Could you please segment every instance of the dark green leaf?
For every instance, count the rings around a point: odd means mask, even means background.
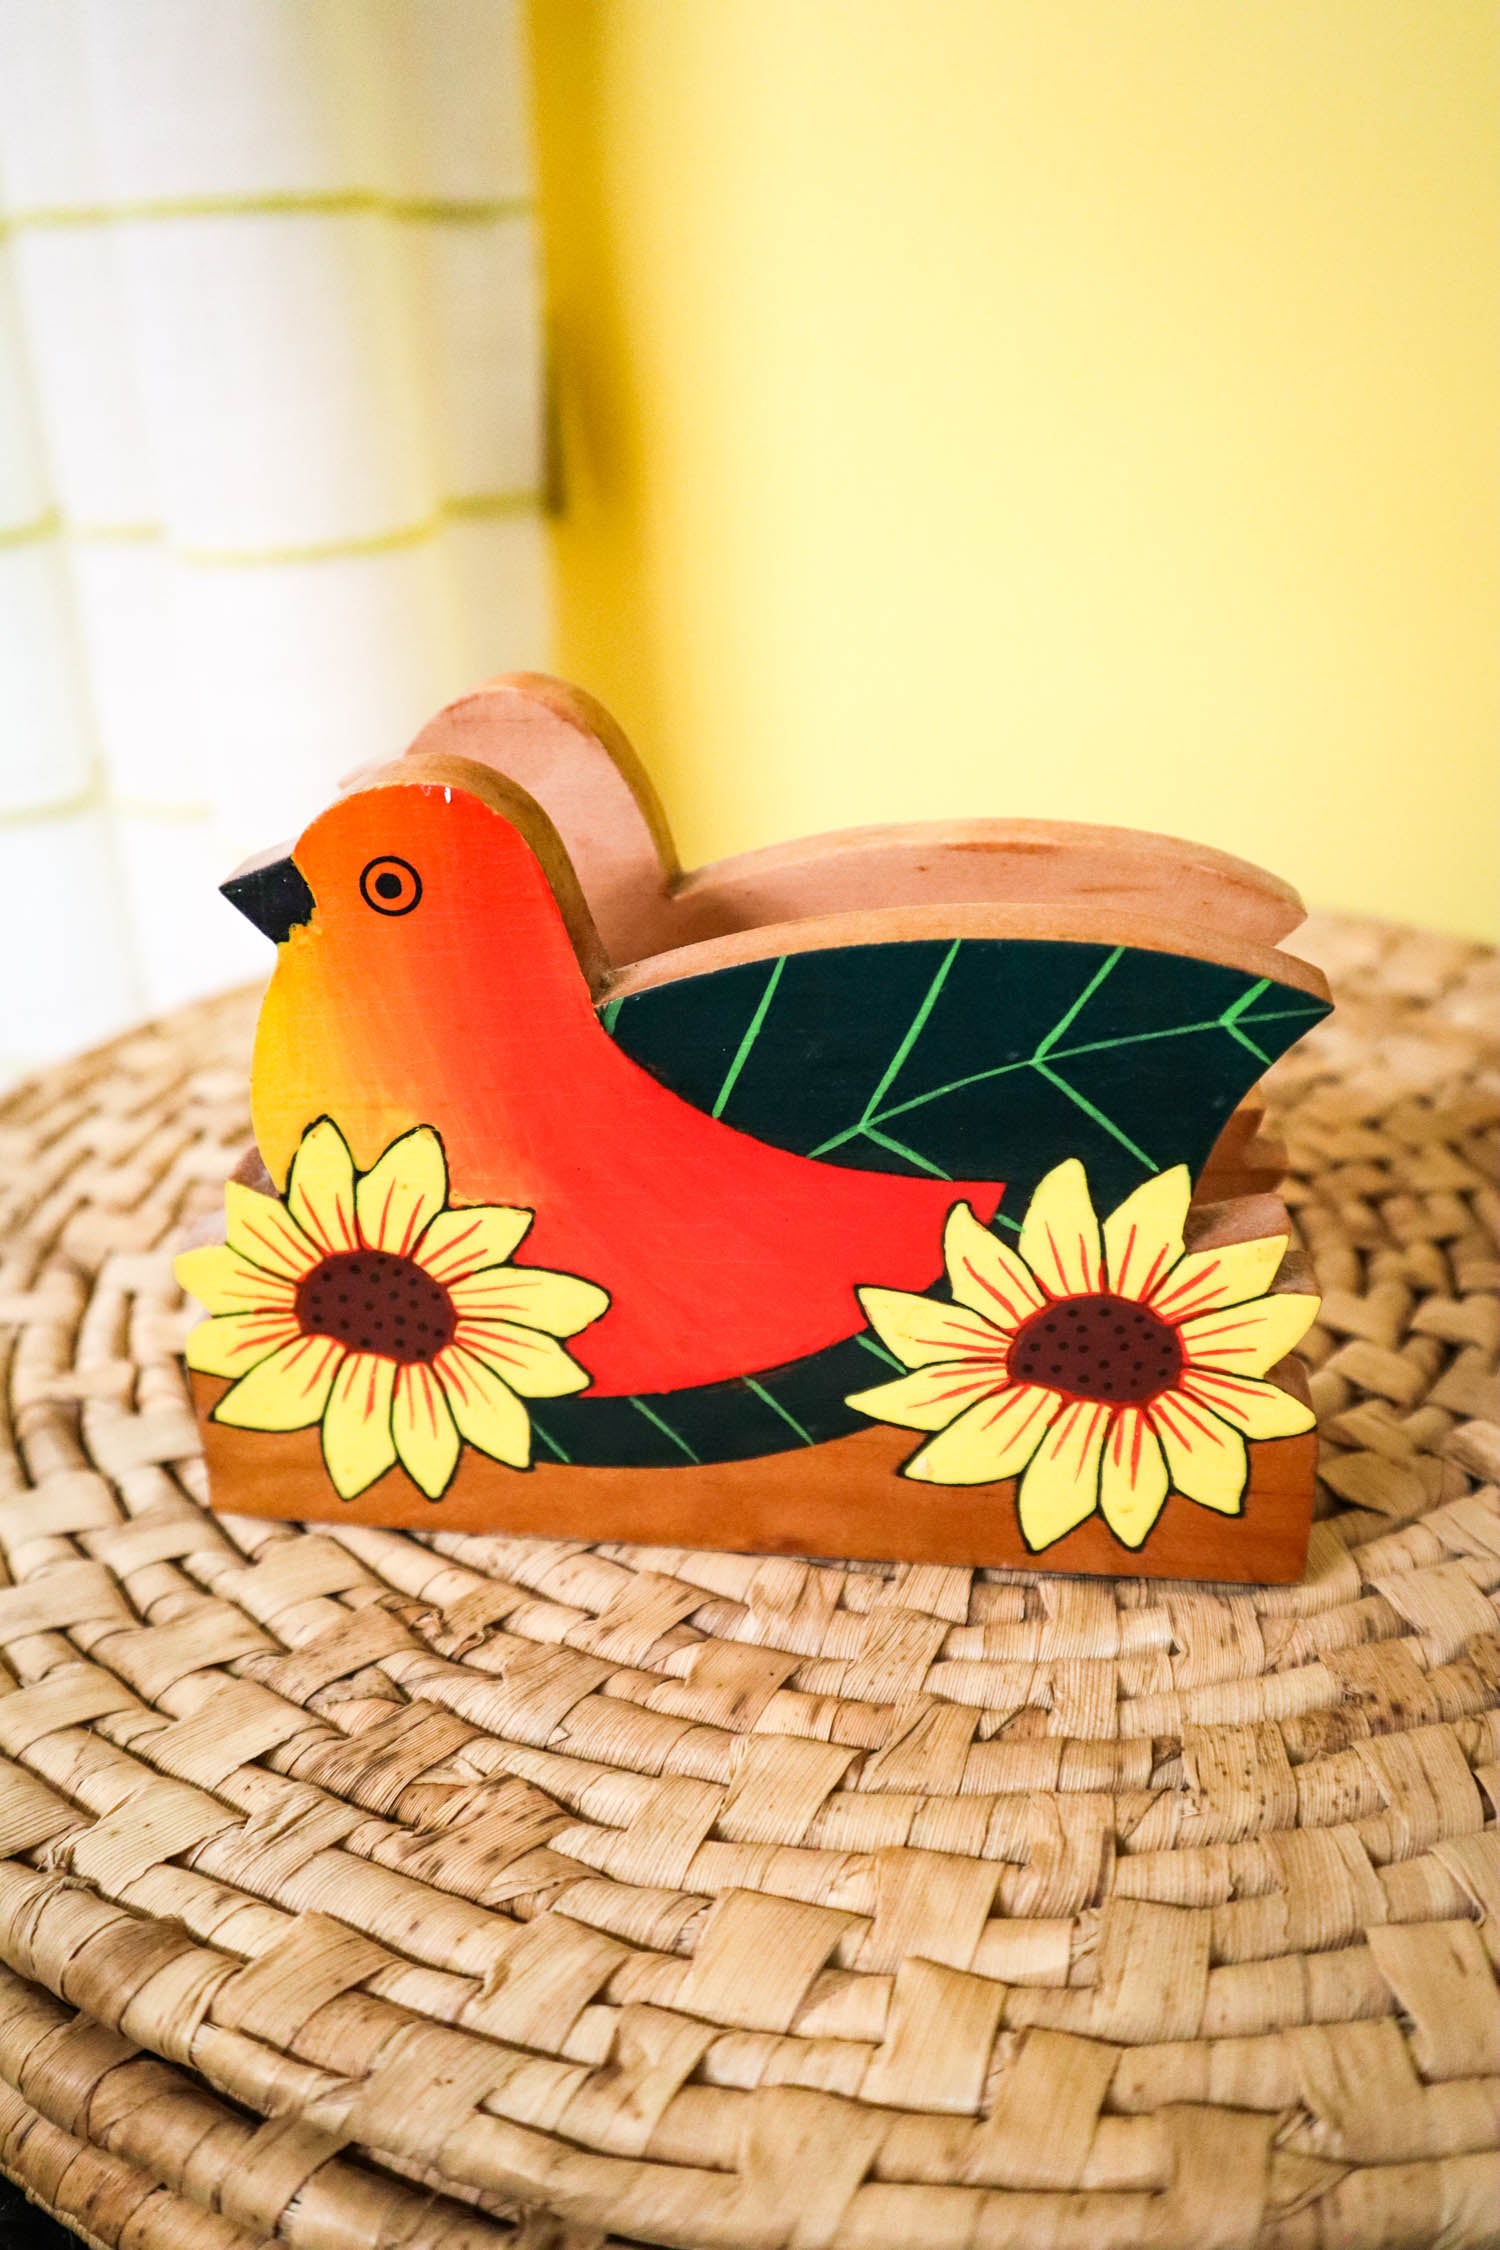
[[[1226,1119],[1266,1067],[1327,1010],[1303,991],[1205,961],[1132,948],[1053,941],[981,939],[924,941],[796,953],[663,985],[608,1005],[603,1020],[623,1048],[682,1098],[756,1138],[840,1166],[1007,1184],[998,1226],[1015,1230],[1039,1177],[1067,1156],[1081,1157],[1102,1213],[1151,1174],[1183,1161],[1198,1173]],[[783,1452],[867,1426],[842,1400],[893,1370],[875,1339],[858,1335],[793,1365],[702,1388],[628,1400],[582,1396],[546,1402],[534,1416],[539,1459],[665,1467]]]

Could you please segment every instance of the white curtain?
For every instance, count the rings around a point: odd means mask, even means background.
[[[297,831],[349,768],[397,751],[438,703],[491,671],[546,662],[540,347],[521,47],[515,0],[0,0],[0,1071],[80,1046],[147,1012],[267,968],[265,946],[217,896],[216,885],[244,853]]]

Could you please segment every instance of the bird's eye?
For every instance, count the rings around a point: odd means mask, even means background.
[[[368,863],[360,876],[360,892],[368,906],[382,914],[398,917],[410,913],[421,901],[423,885],[416,869],[404,859],[393,856],[381,856]]]

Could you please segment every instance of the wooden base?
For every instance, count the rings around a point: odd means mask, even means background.
[[[909,1432],[876,1426],[830,1443],[760,1459],[667,1469],[538,1465],[523,1474],[467,1449],[445,1498],[429,1503],[398,1466],[347,1504],[337,1498],[325,1474],[317,1429],[281,1435],[236,1430],[208,1418],[227,1383],[194,1374],[190,1379],[203,1437],[212,1500],[236,1513],[281,1518],[810,1556],[1040,1569],[1057,1573],[1281,1584],[1302,1576],[1311,1522],[1317,1448],[1315,1433],[1252,1445],[1251,1477],[1242,1517],[1229,1519],[1173,1493],[1141,1551],[1126,1549],[1096,1515],[1038,1556],[1024,1545],[1016,1519],[1014,1479],[982,1487],[941,1487],[902,1480],[895,1472],[919,1441]],[[1300,1364],[1287,1360],[1274,1374],[1285,1389],[1307,1395]]]

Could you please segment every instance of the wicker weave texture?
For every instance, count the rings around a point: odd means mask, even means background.
[[[177,1352],[187,1323],[167,1254],[245,1146],[246,999],[187,1012],[20,1089],[0,1112],[0,1344],[7,1370],[0,1527],[0,2168],[105,2250],[481,2250],[595,2250],[608,2239],[730,2250],[1345,2249],[1500,2241],[1500,1508],[1497,1504],[1496,957],[1451,941],[1345,923],[1316,932],[1342,1007],[1275,1081],[1297,1215],[1327,1297],[1310,1349],[1325,1437],[1322,1508],[1306,1583],[1260,1592],[272,1523],[210,1516]]]

